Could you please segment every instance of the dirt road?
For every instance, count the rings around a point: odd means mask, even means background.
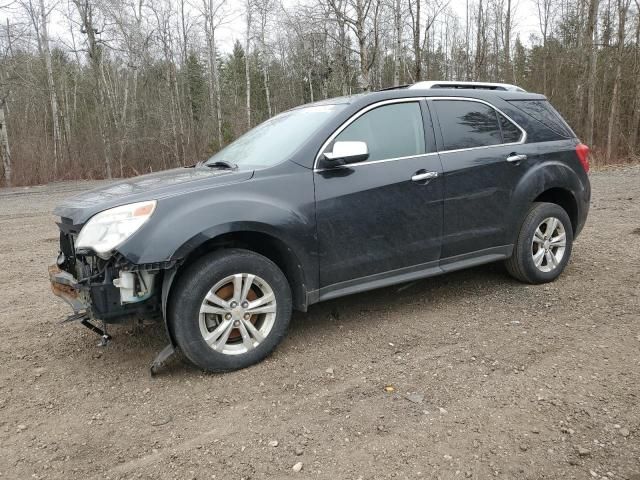
[[[592,173],[594,196],[588,225],[574,247],[573,259],[564,275],[551,286],[527,286],[510,279],[498,264],[323,303],[294,316],[289,336],[272,357],[251,369],[223,375],[207,375],[174,358],[158,378],[149,377],[148,364],[166,342],[161,326],[112,328],[114,340],[105,350],[96,346],[99,337],[78,325],[58,325],[69,309],[49,292],[46,268],[57,249],[57,230],[50,212],[56,202],[91,184],[66,184],[0,192],[0,478],[19,479],[151,478],[244,479],[282,478],[363,479],[385,478],[640,479],[640,167]],[[302,471],[291,469],[302,461]]]

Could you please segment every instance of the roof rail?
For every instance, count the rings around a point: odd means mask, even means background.
[[[377,90],[375,90],[379,92],[393,90],[401,89],[405,89],[410,87],[413,85],[411,84],[403,84],[401,85],[393,86],[382,88]]]
[[[439,89],[443,88],[450,89],[474,89],[497,90],[506,91],[527,92],[523,89],[515,85],[503,83],[479,82],[455,81],[420,81],[408,87],[410,89]]]

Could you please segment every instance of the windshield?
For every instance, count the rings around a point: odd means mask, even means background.
[[[286,160],[294,153],[333,115],[346,105],[318,105],[290,110],[274,117],[262,123],[239,138],[209,159],[205,164],[210,165],[216,162],[229,162],[245,169],[258,169],[268,167]]]

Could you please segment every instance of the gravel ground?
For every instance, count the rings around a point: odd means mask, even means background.
[[[0,191],[0,429],[0,478],[111,478],[243,479],[283,478],[370,479],[377,478],[640,479],[640,167],[593,172],[594,197],[589,222],[574,246],[573,258],[562,278],[548,286],[526,286],[509,278],[501,265],[492,265],[326,302],[294,316],[288,337],[272,357],[251,368],[230,374],[208,375],[173,357],[159,377],[150,378],[147,366],[166,342],[161,325],[113,327],[114,341],[105,349],[96,346],[99,337],[78,325],[59,325],[69,309],[49,292],[46,268],[57,252],[57,230],[50,212],[59,200],[92,185],[80,183]]]

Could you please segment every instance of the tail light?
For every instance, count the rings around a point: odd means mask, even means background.
[[[589,153],[589,147],[583,143],[579,143],[576,147],[576,153],[578,157],[580,162],[586,173],[588,173],[590,168],[588,157]]]

